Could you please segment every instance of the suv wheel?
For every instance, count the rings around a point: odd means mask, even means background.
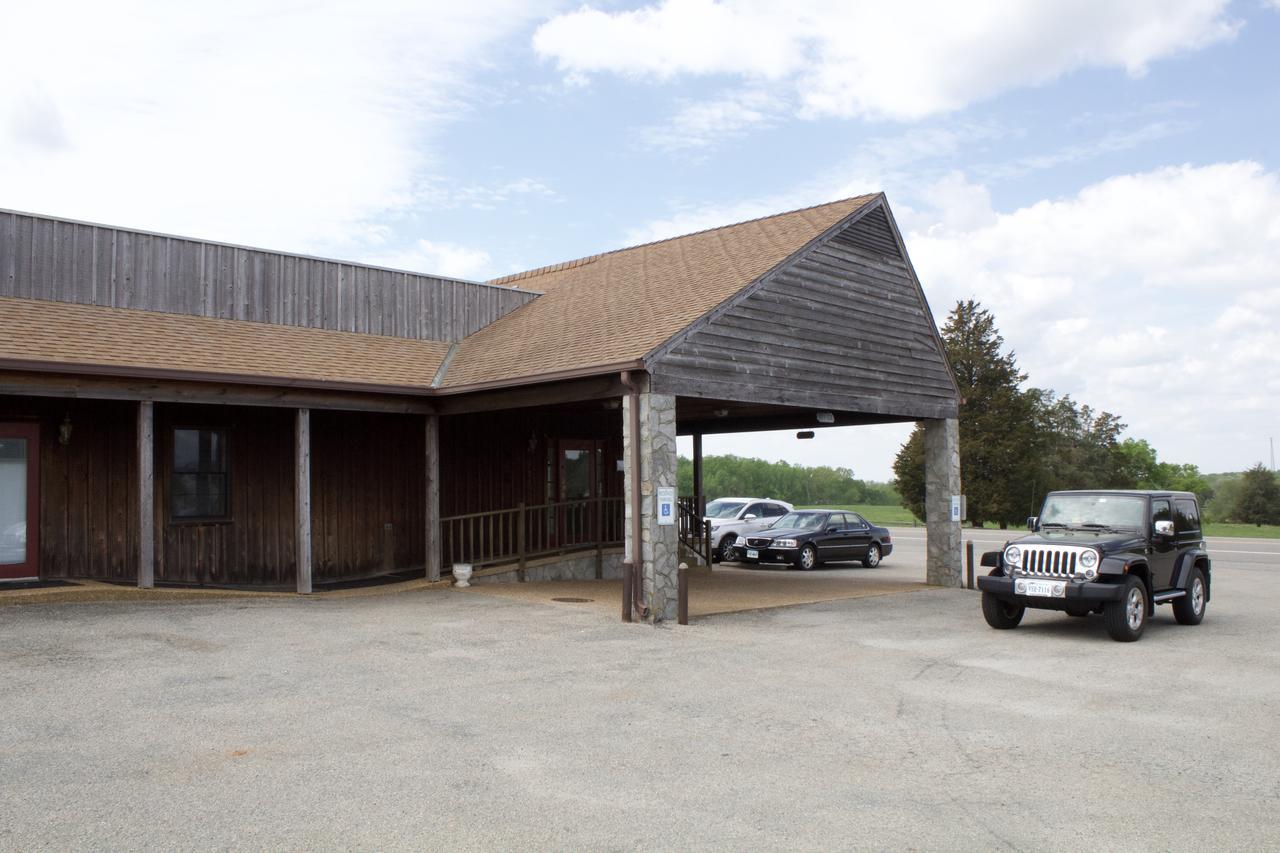
[[[817,552],[814,544],[808,543],[803,546],[799,554],[797,561],[798,568],[805,570],[812,570],[818,565]]]
[[[879,564],[881,557],[881,550],[878,544],[873,542],[868,547],[866,554],[862,560],[863,567],[874,568]]]
[[[1007,602],[992,594],[984,591],[982,595],[982,609],[984,617],[990,627],[1003,630],[1015,628],[1021,621],[1025,612],[1024,606],[1011,602]],[[1000,569],[991,571],[992,576],[1000,575]]]
[[[736,538],[736,534],[728,534],[721,538],[715,548],[713,558],[715,562],[721,562],[725,560]]]
[[[1195,567],[1193,571],[1187,595],[1172,602],[1174,615],[1177,622],[1184,625],[1198,625],[1203,619],[1207,602],[1205,579],[1202,569]]]
[[[1105,610],[1106,625],[1108,632],[1113,639],[1120,642],[1133,642],[1141,637],[1147,622],[1147,590],[1145,585],[1140,579],[1131,576],[1126,579],[1121,599],[1107,604]]]

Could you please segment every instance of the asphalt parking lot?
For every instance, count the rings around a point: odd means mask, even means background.
[[[686,628],[625,625],[588,610],[527,604],[444,589],[377,598],[32,606],[0,609],[0,849],[168,848],[739,849],[915,848],[920,849],[1254,849],[1280,846],[1280,544],[1229,542],[1215,563],[1214,596],[1202,626],[1178,627],[1165,607],[1136,645],[1110,642],[1099,620],[1032,612],[1016,632],[992,632],[981,619],[976,592],[941,589],[705,618]],[[906,530],[892,559],[877,573],[919,580]]]

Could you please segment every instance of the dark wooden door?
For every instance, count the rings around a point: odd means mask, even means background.
[[[0,423],[0,580],[35,578],[39,576],[39,428],[37,424],[20,424]]]

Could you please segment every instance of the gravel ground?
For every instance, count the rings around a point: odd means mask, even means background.
[[[0,849],[96,848],[803,849],[1255,849],[1280,847],[1280,593],[1273,556],[1262,555],[1217,563],[1209,615],[1199,628],[1178,627],[1165,607],[1136,645],[1110,642],[1099,620],[1033,612],[1016,632],[992,632],[982,621],[975,592],[936,590],[704,618],[688,628],[625,625],[594,611],[541,606],[451,590],[426,590],[388,597],[12,607],[0,612]]]

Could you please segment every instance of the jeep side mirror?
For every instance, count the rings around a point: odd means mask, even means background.
[[[743,518],[748,521],[757,519],[757,514],[747,513]]]
[[[1028,516],[1026,523],[1028,530],[1033,531],[1037,530],[1039,518],[1035,516]]]
[[[1164,537],[1170,537],[1174,535],[1174,522],[1167,520],[1159,520],[1154,523],[1154,530],[1156,535]]]

